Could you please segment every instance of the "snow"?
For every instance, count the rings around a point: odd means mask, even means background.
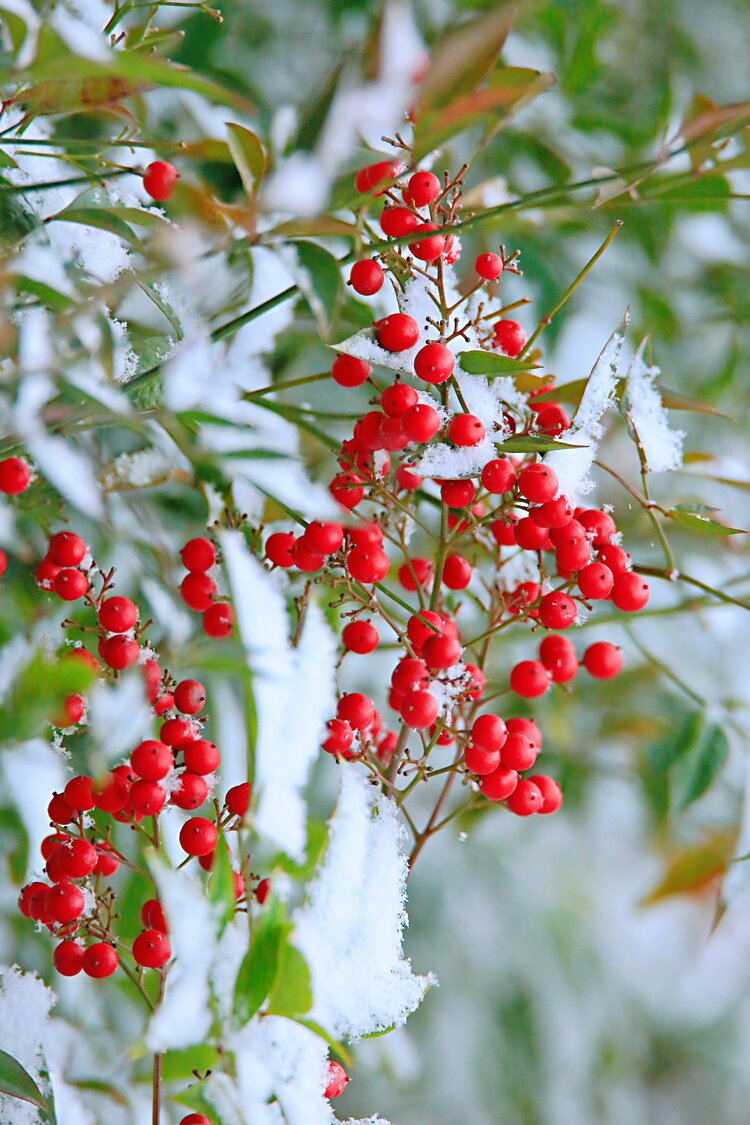
[[[253,693],[258,719],[257,742],[255,753],[255,782],[259,795],[256,825],[258,830],[295,859],[303,858],[306,841],[306,809],[302,794],[312,765],[319,753],[326,721],[335,713],[335,640],[320,608],[312,601],[308,604],[300,641],[296,649],[290,644],[286,605],[277,581],[250,553],[242,533],[230,531],[219,536],[234,600],[238,629],[253,676]]]
[[[3,791],[11,799],[20,816],[28,838],[30,871],[39,870],[42,862],[39,856],[39,849],[41,842],[50,830],[47,807],[52,791],[61,791],[68,779],[68,774],[60,757],[46,741],[40,738],[21,743],[15,746],[5,746],[0,757],[0,767],[4,779]]]
[[[132,751],[140,741],[151,736],[153,725],[153,716],[145,698],[143,679],[138,671],[124,673],[116,685],[110,686],[98,682],[90,692],[88,706],[89,730],[93,744],[100,757],[100,765],[111,767]]]
[[[37,1083],[43,1093],[49,1090],[49,1085],[41,1076],[46,1067],[43,1050],[49,1027],[49,1014],[55,1002],[55,995],[35,974],[23,973],[17,966],[0,968],[0,1047],[18,1061]],[[0,1094],[0,1121],[9,1125],[35,1125],[39,1120],[37,1109],[28,1103]]]
[[[325,1086],[328,1047],[326,1041],[298,1023],[281,1017],[271,1016],[249,1023],[229,1041],[236,1058],[238,1098],[248,1125],[271,1125],[283,1120],[288,1125],[331,1125],[331,1110],[323,1094]],[[275,1108],[267,1104],[272,1095],[276,1097],[283,1116],[279,1117]]]
[[[625,399],[623,404],[640,443],[645,458],[648,471],[653,472],[675,471],[682,466],[682,450],[685,434],[671,428],[667,411],[664,407],[656,381],[660,371],[658,367],[646,365],[644,355],[648,340],[641,343],[630,364],[625,381]]]
[[[312,973],[314,1001],[311,1017],[336,1035],[355,1038],[403,1024],[410,1013],[416,1009],[434,978],[414,975],[402,951],[403,931],[407,921],[405,910],[406,860],[404,849],[405,834],[395,804],[387,798],[376,799],[371,786],[356,770],[343,769],[339,799],[330,827],[329,841],[324,861],[309,890],[309,902],[295,914],[295,943],[308,961]]]

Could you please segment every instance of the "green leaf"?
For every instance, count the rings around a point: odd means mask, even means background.
[[[264,149],[256,134],[242,126],[232,123],[227,123],[229,149],[247,195],[254,195],[265,174],[267,166],[267,157]]]
[[[97,208],[77,208],[67,209],[49,218],[48,222],[69,222],[100,229],[115,235],[135,248],[140,245],[140,240],[130,226],[111,209]]]
[[[261,916],[253,934],[250,947],[240,967],[235,987],[234,1002],[234,1013],[241,1024],[245,1024],[260,1008],[274,984],[285,940],[292,928],[290,923],[283,919],[278,905],[272,902]]]
[[[233,873],[230,853],[226,842],[223,838],[216,850],[209,885],[209,900],[217,907],[220,921],[218,934],[222,934],[228,922],[234,917],[236,900],[235,895]]]
[[[465,22],[447,32],[431,51],[430,66],[417,92],[415,115],[418,123],[421,115],[426,109],[447,106],[458,96],[476,89],[494,66],[510,31],[516,8],[515,3],[501,3],[471,22]]]
[[[666,516],[688,530],[704,535],[718,537],[740,534],[747,534],[744,530],[726,526],[698,512],[691,512],[674,508],[667,511]]]
[[[724,874],[733,857],[736,840],[736,833],[719,831],[705,837],[699,844],[682,850],[673,855],[662,878],[651,892],[641,900],[640,906],[651,905],[665,898],[685,894],[701,894],[709,884]]]
[[[497,449],[504,452],[535,452],[539,453],[565,449],[583,448],[580,445],[562,442],[553,438],[542,435],[529,434],[514,436],[501,443],[497,443]]]
[[[308,1029],[328,1043],[333,1052],[338,1055],[343,1065],[350,1068],[353,1064],[352,1057],[344,1045],[332,1036],[320,1025],[311,1019],[296,1016],[291,1018],[296,1022]]]
[[[269,996],[268,1013],[286,1016],[304,1015],[312,1008],[313,1000],[312,986],[310,969],[303,955],[292,945],[284,943],[278,962],[276,978]]]
[[[45,1099],[32,1078],[16,1059],[4,1051],[0,1049],[0,1092],[14,1098],[31,1103],[45,1112],[48,1108],[47,1103]]]
[[[328,824],[324,821],[311,818],[308,821],[305,861],[301,864],[297,863],[283,853],[278,853],[271,862],[271,867],[279,867],[297,880],[306,881],[314,874],[326,845],[328,837]]]
[[[469,374],[493,376],[493,377],[512,376],[518,373],[532,370],[540,366],[532,361],[519,360],[482,350],[464,351],[458,355],[458,364],[462,371]]]
[[[314,243],[302,241],[289,242],[292,252],[290,264],[294,279],[318,323],[321,333],[326,341],[330,338],[333,322],[342,297],[343,286],[339,264],[335,257],[328,251]]]
[[[163,1056],[162,1067],[162,1076],[164,1081],[170,1082],[187,1080],[192,1077],[194,1071],[204,1072],[214,1068],[219,1061],[220,1055],[216,1048],[205,1044],[201,1044],[186,1049],[169,1051]]]
[[[7,742],[29,738],[44,731],[53,716],[59,712],[65,697],[84,691],[93,683],[95,676],[91,668],[81,661],[67,658],[51,662],[42,653],[36,653],[27,665],[21,669],[0,710],[0,727]]]
[[[713,723],[699,740],[690,747],[688,752],[682,755],[674,767],[671,778],[671,802],[674,813],[681,812],[705,793],[725,766],[729,755],[729,746],[725,731],[719,726]]]
[[[29,845],[28,836],[22,820],[17,810],[10,806],[0,807],[0,840],[5,836],[11,837],[9,841],[4,841],[4,849],[11,878],[14,883],[19,884],[23,882],[28,867]]]

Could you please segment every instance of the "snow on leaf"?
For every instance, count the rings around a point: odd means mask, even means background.
[[[374,803],[371,788],[361,776],[347,769],[342,775],[339,801],[330,826],[329,842],[324,861],[310,889],[308,903],[295,914],[295,943],[307,960],[312,973],[314,1004],[310,1017],[336,1035],[354,1038],[403,1024],[435,979],[414,975],[402,951],[403,929],[407,922],[405,911],[406,859],[403,848],[404,834],[394,803],[385,797]]]
[[[44,1044],[49,1028],[49,1013],[55,1002],[55,995],[36,975],[22,972],[16,967],[0,969],[0,1048],[12,1056],[45,1092],[49,1089],[42,1076],[46,1068],[44,1056]],[[37,1107],[0,1093],[0,1121],[21,1125],[34,1125],[39,1121]]]
[[[642,449],[648,472],[674,471],[682,466],[682,450],[685,434],[670,427],[668,414],[663,404],[656,380],[660,372],[658,367],[646,365],[644,354],[648,339],[641,342],[630,364],[625,382],[625,388],[621,406],[637,436]]]
[[[240,635],[253,676],[253,689],[258,717],[255,783],[259,793],[257,829],[295,859],[302,860],[306,841],[306,810],[302,795],[312,763],[319,754],[325,724],[335,709],[335,640],[318,605],[309,603],[298,647],[290,645],[285,602],[274,578],[252,557],[240,532],[224,532],[220,538],[232,590]]]
[[[94,744],[102,755],[106,765],[112,766],[144,738],[149,737],[153,726],[153,715],[146,701],[142,676],[137,670],[123,675],[116,685],[110,686],[99,682],[92,690],[89,697],[88,712],[89,729]]]
[[[324,1040],[297,1022],[276,1016],[268,1016],[261,1021],[253,1020],[230,1040],[230,1046],[235,1054],[239,1103],[243,1108],[243,1121],[250,1125],[275,1125],[282,1121],[289,1125],[331,1125],[331,1109],[323,1094],[326,1080],[328,1046]],[[277,1098],[280,1116],[276,1107],[266,1103],[273,1097]]]

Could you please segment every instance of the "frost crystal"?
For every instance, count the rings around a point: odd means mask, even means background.
[[[403,1024],[410,1013],[416,1009],[434,978],[414,975],[402,952],[403,930],[407,922],[405,910],[406,858],[404,852],[404,834],[394,802],[382,797],[374,803],[371,787],[362,777],[349,770],[343,772],[339,800],[330,828],[326,857],[310,889],[309,902],[297,912],[295,942],[309,963],[313,979],[314,1005],[311,1017],[335,1034],[354,1038]]]
[[[642,448],[648,471],[653,472],[673,471],[681,467],[682,461],[682,447],[685,436],[684,432],[671,430],[667,412],[663,404],[656,380],[660,372],[659,368],[645,364],[644,353],[648,341],[644,339],[630,363],[625,384],[625,408]]]

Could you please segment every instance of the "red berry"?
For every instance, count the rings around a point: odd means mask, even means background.
[[[70,568],[64,568],[59,571],[54,579],[53,588],[58,597],[66,601],[73,601],[78,599],[86,593],[89,587],[89,581],[85,574],[78,569]]]
[[[434,173],[427,171],[417,171],[410,178],[408,182],[408,191],[415,206],[420,208],[428,205],[436,200],[441,193],[442,189],[441,181]]]
[[[135,813],[146,816],[155,816],[159,814],[166,803],[167,795],[164,789],[155,782],[142,780],[135,782],[132,786],[130,796],[130,806]]]
[[[83,893],[79,888],[69,883],[57,883],[48,889],[46,901],[46,910],[54,921],[64,925],[77,919],[82,914],[85,902]]]
[[[442,577],[443,584],[450,589],[455,590],[465,589],[471,581],[472,571],[471,564],[462,555],[452,554],[447,556],[444,562]]]
[[[365,361],[349,355],[340,354],[332,365],[331,376],[338,385],[349,388],[362,385],[370,375],[371,365]]]
[[[615,576],[628,571],[631,564],[631,560],[629,554],[621,547],[612,543],[607,543],[598,549],[598,560],[606,565],[612,572]]]
[[[497,751],[501,750],[507,738],[507,727],[501,717],[491,714],[484,714],[479,716],[474,720],[471,730],[472,743],[485,750]]]
[[[217,829],[214,823],[203,817],[194,817],[187,820],[180,830],[179,841],[184,851],[189,855],[204,856],[215,849],[218,837]]]
[[[524,467],[519,474],[518,479],[519,493],[535,504],[543,504],[556,496],[559,486],[556,474],[544,463],[539,462]]]
[[[542,801],[541,806],[537,811],[544,815],[548,815],[558,810],[563,802],[563,796],[559,784],[552,778],[546,775],[541,774],[532,776],[528,780],[535,785],[542,795]]]
[[[61,825],[68,824],[73,818],[76,812],[70,806],[62,794],[55,793],[49,802],[47,811],[49,818],[53,823]]]
[[[192,573],[203,573],[209,570],[214,564],[216,560],[216,551],[211,541],[204,537],[197,537],[188,541],[180,552],[183,566]]]
[[[557,529],[566,526],[571,520],[573,508],[565,496],[561,496],[556,499],[547,501],[539,507],[531,510],[530,516],[538,526],[548,529]]]
[[[379,641],[379,635],[377,630],[370,621],[362,620],[348,622],[342,632],[342,641],[346,649],[357,654],[368,654],[377,648]]]
[[[343,527],[337,523],[322,523],[313,520],[308,526],[303,534],[303,538],[310,551],[326,556],[334,553],[341,547],[344,537]]]
[[[255,891],[255,897],[257,902],[261,905],[265,902],[271,889],[271,881],[268,877],[259,881]]]
[[[61,845],[59,851],[59,862],[61,870],[69,877],[73,879],[84,878],[92,872],[96,865],[98,856],[94,845],[84,838],[74,838]]]
[[[516,477],[516,470],[512,462],[505,459],[494,459],[485,465],[481,474],[481,483],[488,492],[499,495],[509,492],[513,487]]]
[[[503,262],[501,257],[494,253],[486,252],[477,257],[475,264],[475,271],[479,277],[485,280],[494,280],[498,278],[502,272],[503,268]]]
[[[77,567],[83,560],[88,550],[83,539],[73,532],[64,531],[55,534],[50,538],[48,546],[47,557],[49,559],[60,567]]]
[[[502,546],[512,546],[516,544],[515,531],[516,524],[519,522],[516,516],[510,515],[505,518],[493,521],[490,525],[490,531],[497,543]]]
[[[577,577],[577,584],[583,596],[591,600],[605,599],[609,597],[614,583],[614,576],[609,568],[603,562],[592,562],[581,569]]]
[[[442,620],[438,614],[430,610],[422,610],[419,615],[412,615],[407,624],[407,634],[415,651],[419,654],[424,643],[427,638],[443,631],[443,625]],[[431,624],[435,628],[430,628]]]
[[[63,701],[60,710],[50,720],[52,725],[64,729],[75,725],[80,722],[84,715],[85,711],[85,703],[82,696],[75,694],[66,697]]]
[[[582,539],[567,543],[557,547],[555,554],[556,565],[560,574],[566,576],[585,567],[591,556],[591,546],[587,539]]]
[[[360,693],[350,693],[343,696],[337,705],[337,717],[349,723],[351,727],[357,730],[366,730],[371,724],[375,714],[374,704],[368,697]]]
[[[132,768],[139,777],[146,781],[155,782],[163,779],[174,766],[174,761],[171,748],[160,741],[152,740],[147,740],[140,743],[130,755],[130,760]]]
[[[507,800],[507,808],[517,816],[530,816],[540,811],[543,801],[541,790],[530,780],[523,779],[518,782],[517,787]]]
[[[525,735],[521,733],[509,733],[502,749],[501,756],[503,766],[518,771],[522,771],[531,767],[536,760],[538,751],[533,742]]]
[[[346,565],[348,573],[357,581],[367,584],[379,583],[387,575],[390,565],[390,561],[386,553],[381,548],[373,548],[355,547],[347,556]]]
[[[501,319],[495,323],[493,330],[494,336],[494,346],[502,351],[506,355],[512,358],[519,356],[526,344],[525,332],[517,322],[507,319]]]
[[[501,760],[500,750],[491,750],[471,742],[466,748],[464,755],[464,764],[470,772],[478,776],[486,776],[499,768]]]
[[[559,404],[551,403],[541,408],[537,414],[537,428],[539,432],[551,436],[557,436],[569,428],[572,423],[570,416]]]
[[[591,509],[579,513],[577,517],[578,521],[584,528],[591,538],[595,548],[599,548],[607,544],[616,532],[616,525],[610,514],[601,510]]]
[[[476,493],[476,487],[471,479],[462,479],[460,480],[446,480],[441,483],[440,487],[441,499],[448,507],[457,509],[467,507],[471,504]]]
[[[534,721],[523,717],[516,717],[508,719],[506,725],[509,733],[523,733],[529,738],[540,752],[543,740],[540,729]]]
[[[30,910],[31,901],[35,895],[48,892],[48,885],[40,881],[36,881],[22,887],[18,897],[18,906],[21,914],[27,917],[32,917]]]
[[[429,691],[423,690],[411,691],[405,698],[401,706],[400,714],[408,727],[415,729],[422,729],[432,726],[437,718],[439,707],[437,700]]]
[[[138,618],[138,610],[135,604],[128,598],[116,596],[105,599],[100,606],[98,615],[100,625],[109,632],[119,634],[126,632],[134,627]]]
[[[98,648],[100,656],[109,667],[118,670],[122,670],[137,663],[140,655],[140,647],[137,641],[132,637],[116,634],[100,642]]]
[[[306,541],[301,536],[293,545],[290,553],[294,566],[306,573],[312,573],[320,570],[324,566],[325,560],[323,555],[312,551]]]
[[[361,194],[367,193],[384,183],[397,177],[403,168],[399,161],[391,160],[378,162],[367,166],[356,173],[354,180],[355,190]]]
[[[158,899],[149,899],[144,902],[140,911],[140,916],[142,924],[146,929],[151,929],[159,931],[164,934],[168,934],[168,927],[166,917],[162,905]]]
[[[385,414],[394,418],[400,418],[408,409],[417,404],[418,400],[418,395],[416,390],[408,384],[400,382],[395,382],[384,390],[380,397],[381,406]]]
[[[408,437],[409,441],[422,444],[427,442],[440,430],[440,417],[437,411],[427,404],[418,403],[406,410],[401,419],[404,434]]]
[[[19,458],[12,457],[0,461],[0,492],[9,495],[17,495],[25,491],[31,483],[31,472],[26,462]]]
[[[537,551],[546,549],[549,539],[548,529],[539,527],[530,517],[524,517],[517,522],[514,529],[514,536],[516,544],[526,550],[533,550]]]
[[[399,238],[409,234],[420,226],[420,218],[406,206],[389,206],[383,210],[380,219],[380,226],[386,236],[390,238]]]
[[[83,967],[84,950],[76,941],[67,940],[60,943],[54,950],[52,960],[55,968],[61,976],[71,977],[79,974]]]
[[[250,783],[246,782],[232,787],[227,792],[225,800],[225,805],[228,811],[233,815],[239,817],[244,817],[247,812],[249,806],[251,791]]]
[[[190,740],[194,735],[194,727],[188,720],[175,718],[164,721],[160,728],[160,741],[170,746],[176,747],[181,743]]]
[[[375,323],[379,345],[386,350],[392,352],[399,352],[408,350],[415,346],[419,339],[419,329],[412,317],[402,313],[394,313]]]
[[[211,1125],[209,1118],[202,1114],[198,1113],[191,1113],[180,1120],[179,1125]]]
[[[208,797],[209,790],[206,782],[202,776],[186,771],[179,775],[178,787],[170,795],[170,800],[173,805],[187,811],[193,811],[202,805]]]
[[[459,661],[462,649],[460,642],[456,637],[444,634],[430,637],[425,641],[422,650],[422,657],[429,668],[434,671],[444,670],[451,667]]]
[[[424,261],[434,261],[442,255],[445,249],[445,236],[437,233],[431,237],[426,237],[409,244],[409,251],[417,258]],[[431,231],[439,231],[437,225],[431,222],[419,224],[414,230],[414,234],[426,234]]]
[[[108,813],[120,812],[127,805],[131,788],[131,784],[125,776],[111,772],[95,779],[92,785],[92,791],[97,808]]]
[[[198,739],[184,743],[180,748],[183,753],[185,767],[190,772],[203,776],[213,773],[219,765],[221,760],[221,753],[214,744],[205,739]]]
[[[293,565],[291,550],[295,542],[295,536],[291,533],[278,532],[270,535],[265,544],[266,555],[270,562],[277,566],[288,568]]]
[[[198,681],[189,679],[179,682],[174,691],[175,705],[180,712],[191,716],[198,714],[205,707],[206,697],[205,687]]]
[[[623,612],[635,612],[643,608],[649,600],[649,586],[641,576],[632,571],[629,571],[615,575],[611,596],[612,603]]]
[[[422,659],[406,657],[400,660],[392,674],[391,681],[393,687],[399,694],[404,695],[411,691],[425,689],[429,683],[429,676],[426,662]],[[440,634],[431,633],[427,640]]]
[[[549,686],[550,677],[543,664],[537,661],[525,660],[515,665],[510,674],[510,687],[513,692],[525,698],[533,698],[544,694]]]
[[[95,807],[94,797],[92,791],[92,777],[83,775],[72,778],[66,785],[63,792],[64,799],[68,806],[75,812],[89,811]]]
[[[346,529],[346,536],[355,546],[364,548],[368,550],[382,545],[384,537],[382,530],[378,524],[370,521],[365,521],[360,524]]]
[[[384,271],[378,262],[368,259],[355,262],[350,273],[349,282],[354,290],[361,295],[373,295],[381,289],[384,281]]]
[[[52,591],[54,588],[54,582],[61,569],[59,566],[48,559],[43,559],[37,566],[34,572],[35,581],[41,590]]]
[[[112,945],[104,942],[99,942],[87,948],[84,952],[82,962],[83,971],[87,975],[96,979],[106,978],[114,973],[118,964],[118,956]]]
[[[543,596],[539,606],[539,619],[544,626],[551,629],[565,629],[571,626],[575,620],[577,613],[576,604],[570,596],[560,591],[553,591]]]
[[[340,719],[333,719],[328,721],[327,726],[328,733],[322,744],[323,749],[327,752],[334,755],[351,756],[349,752],[353,742],[354,736],[353,729],[347,721]]]
[[[215,602],[203,615],[203,625],[204,633],[210,637],[220,639],[230,636],[233,632],[234,618],[234,612],[232,606],[225,602]]]
[[[136,963],[144,967],[153,969],[162,967],[171,958],[171,948],[168,936],[159,929],[148,929],[141,932],[134,940],[132,950],[133,956]]]
[[[413,466],[406,464],[400,464],[395,471],[395,479],[398,486],[405,491],[414,491],[420,487],[424,478],[413,471]]]
[[[113,852],[110,846],[104,843],[97,847],[97,862],[94,869],[94,873],[105,877],[109,877],[117,871],[120,865],[120,860]]]
[[[443,344],[437,341],[432,341],[424,345],[417,354],[414,361],[414,368],[417,376],[427,383],[434,385],[442,384],[452,375],[455,364],[454,354]]]
[[[217,591],[217,584],[206,573],[187,573],[180,585],[180,594],[184,603],[191,609],[197,612],[203,612],[209,608]]]
[[[608,642],[596,642],[585,650],[582,661],[589,674],[598,679],[609,679],[619,674],[622,668],[623,660],[621,650],[616,646]]]
[[[540,661],[548,671],[553,681],[557,683],[563,683],[568,682],[574,678],[578,670],[578,662],[575,650],[571,642],[565,637],[551,635],[546,637],[541,641],[539,649]]]
[[[326,1081],[327,1083],[324,1092],[324,1097],[328,1099],[336,1098],[342,1094],[349,1080],[347,1075],[343,1068],[337,1061],[329,1060]]]
[[[143,177],[143,185],[146,192],[151,198],[157,201],[166,201],[171,197],[176,182],[179,177],[176,167],[167,161],[158,160],[152,162],[146,167]]]
[[[329,486],[329,490],[334,499],[344,507],[351,509],[357,506],[363,498],[362,477],[352,472],[344,472],[334,477]]]
[[[409,563],[401,566],[398,572],[399,583],[406,590],[413,592],[417,589],[417,585],[424,587],[429,586],[432,580],[432,566],[429,560],[424,558],[412,558]]]
[[[501,801],[507,799],[514,791],[519,783],[518,773],[514,770],[501,766],[480,780],[479,787],[481,793],[488,799],[494,801]]]
[[[486,430],[480,419],[471,414],[459,414],[452,419],[448,428],[448,437],[453,444],[460,447],[471,447],[477,445],[483,441],[486,435]]]

